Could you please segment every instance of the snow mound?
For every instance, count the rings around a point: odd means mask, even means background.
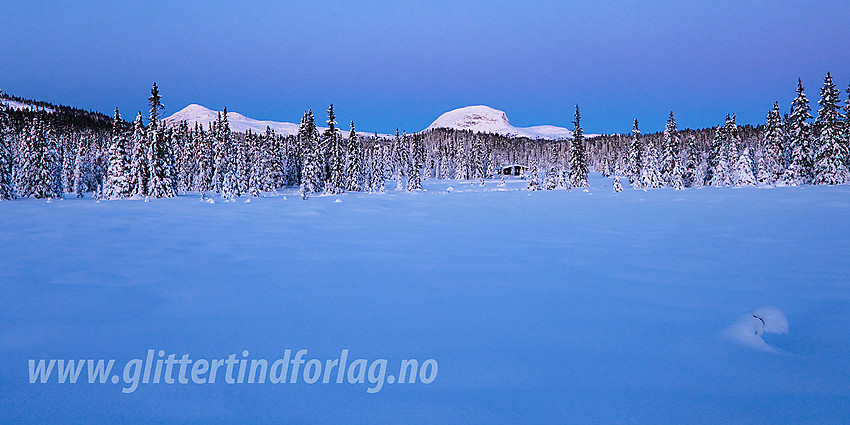
[[[750,314],[743,316],[735,323],[727,328],[723,333],[725,337],[742,345],[747,347],[774,353],[784,353],[783,351],[768,344],[763,338],[764,333],[783,334],[787,334],[789,329],[788,321],[782,311],[775,307],[768,306],[764,306],[756,309]]]
[[[505,112],[483,105],[477,105],[460,108],[444,113],[433,122],[425,131],[440,128],[446,128],[484,133],[493,133],[508,136],[527,137],[533,139],[542,139],[563,140],[572,138],[572,131],[565,128],[549,125],[545,125],[521,128],[511,125]]]

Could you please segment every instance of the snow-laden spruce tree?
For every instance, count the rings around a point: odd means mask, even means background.
[[[213,165],[214,158],[213,149],[213,144],[212,140],[204,130],[202,125],[196,123],[193,137],[195,141],[196,157],[197,162],[196,166],[197,174],[194,180],[195,183],[193,189],[197,191],[202,192],[212,189]]]
[[[0,200],[11,200],[17,197],[14,186],[13,173],[13,164],[14,160],[12,148],[12,132],[5,104],[0,103]]]
[[[235,176],[236,182],[236,195],[240,196],[248,191],[248,187],[250,183],[251,165],[254,162],[251,156],[251,146],[248,144],[254,142],[255,135],[249,130],[244,139],[239,137],[235,138],[236,148]]]
[[[419,135],[413,135],[411,136],[405,136],[409,141],[408,147],[409,159],[407,160],[408,168],[407,190],[410,191],[422,190],[421,181],[421,171],[424,160],[424,150],[421,139]]]
[[[369,179],[370,182],[368,190],[371,193],[386,193],[385,179],[382,162],[383,150],[381,146],[376,143],[372,149],[371,162],[371,176]]]
[[[49,139],[54,137],[40,113],[34,117],[30,126],[24,143],[22,167],[26,167],[19,172],[19,194],[24,197],[31,196],[37,198],[54,198],[62,196],[61,163],[56,146],[58,146]]]
[[[623,191],[623,187],[621,181],[621,173],[619,165],[615,163],[613,174],[614,178],[613,183],[613,192],[618,193]]]
[[[77,143],[77,148],[75,154],[73,180],[74,180],[72,192],[79,198],[83,197],[85,192],[88,188],[85,168],[85,162],[87,158],[87,150],[88,144],[81,140]]]
[[[235,166],[234,161],[232,135],[227,115],[227,110],[225,106],[222,113],[217,114],[215,129],[213,149],[214,153],[213,174],[213,190],[218,193],[224,192],[224,181],[227,174],[235,172]],[[235,192],[235,188],[228,188],[228,192]],[[235,184],[235,179],[231,178],[231,184]]]
[[[843,128],[844,123],[839,104],[839,93],[829,72],[824,81],[819,102],[820,107],[816,122],[819,132],[817,140],[818,149],[814,169],[814,184],[825,184],[832,185],[845,183],[848,179],[848,171],[845,163],[848,153]]]
[[[815,155],[811,133],[811,125],[809,121],[812,117],[810,113],[809,102],[806,98],[801,80],[798,79],[797,95],[792,104],[792,108],[788,120],[789,163],[786,169],[784,179],[787,185],[799,185],[811,183],[813,178]]]
[[[300,192],[303,199],[307,199],[308,195],[321,191],[320,175],[319,148],[317,140],[318,138],[313,115],[311,110],[304,114],[301,123],[298,136],[303,154],[303,163],[301,169],[301,173]]]
[[[539,175],[539,171],[538,166],[536,161],[532,161],[531,166],[527,174],[528,183],[527,184],[527,190],[532,191],[537,191],[541,190]]]
[[[133,151],[131,166],[130,184],[134,195],[145,196],[149,195],[149,176],[148,153],[148,145],[146,141],[146,133],[141,112],[139,112],[133,124],[133,133],[132,137]]]
[[[337,133],[336,126],[335,115],[332,103],[328,110],[328,127],[325,131],[323,137],[323,144],[329,152],[328,161],[329,170],[325,187],[325,192],[329,194],[340,194],[344,192],[346,185],[344,171],[344,157],[342,141]]]
[[[692,135],[688,137],[686,147],[686,154],[687,156],[683,168],[683,183],[684,187],[693,187],[702,185],[704,176],[701,176],[698,168],[701,164],[701,152],[697,149],[695,137]]]
[[[678,130],[673,112],[670,112],[663,136],[663,153],[661,161],[661,170],[662,178],[666,185],[672,187],[676,186],[674,180],[681,179],[681,166],[679,157],[680,151],[680,143]],[[677,172],[674,171],[678,168]],[[677,173],[680,175],[676,176]]]
[[[643,188],[659,188],[664,187],[664,182],[658,166],[658,157],[657,150],[654,144],[651,140],[647,140],[645,148],[643,150],[640,180],[640,186]]]
[[[148,131],[148,138],[149,146],[148,150],[150,173],[149,196],[156,198],[168,198],[176,196],[175,186],[172,174],[173,166],[169,144],[170,137],[167,136],[164,123],[160,122],[160,111],[164,109],[156,83],[154,83],[149,97],[150,113]]]
[[[708,156],[708,165],[705,180],[707,186],[719,187],[731,185],[731,165],[728,144],[728,138],[726,134],[726,127],[718,126],[715,130],[713,139],[709,147]],[[729,122],[729,116],[727,116],[727,122]]]
[[[588,173],[587,156],[585,148],[583,131],[580,122],[580,113],[579,106],[576,104],[575,111],[573,138],[571,142],[570,175],[570,180],[572,187],[585,187],[589,186],[588,181]]]
[[[346,190],[351,191],[363,191],[363,156],[355,129],[354,122],[351,120],[349,136],[347,142],[346,169],[345,167],[346,185]]]
[[[750,152],[749,147],[745,147],[741,151],[735,164],[733,175],[733,182],[736,187],[749,186],[754,186],[757,184],[753,171],[753,164]]]
[[[642,155],[641,133],[639,129],[639,124],[637,119],[634,119],[633,129],[631,133],[631,140],[629,145],[628,160],[628,166],[626,173],[631,184],[636,188],[640,188],[641,182],[640,184],[641,169],[643,160]]]
[[[758,169],[758,180],[761,185],[772,185],[781,179],[784,172],[784,153],[782,147],[783,134],[782,129],[783,125],[778,102],[775,102],[772,110],[768,113],[764,133],[762,154]]]
[[[127,148],[128,140],[122,128],[122,122],[118,107],[114,112],[112,131],[112,139],[109,151],[109,160],[105,190],[105,197],[112,199],[119,199],[128,197],[132,195],[132,190],[130,186],[130,156]]]
[[[455,156],[454,179],[457,180],[467,180],[469,177],[468,160],[464,149],[464,145],[462,141],[457,144],[457,148]]]

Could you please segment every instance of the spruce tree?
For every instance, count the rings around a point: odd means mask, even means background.
[[[628,167],[626,174],[627,174],[630,181],[636,188],[640,187],[641,166],[643,161],[642,156],[642,145],[640,140],[641,134],[639,127],[638,119],[634,119],[633,129],[631,133],[631,141],[629,146]]]
[[[703,181],[698,170],[701,164],[701,154],[697,148],[695,138],[692,134],[688,139],[687,146],[687,158],[684,166],[683,179],[683,183],[684,187],[693,187],[702,185]]]
[[[377,142],[377,135],[376,138],[376,143],[372,149],[371,162],[371,173],[369,191],[371,193],[386,193],[385,177],[383,171],[383,167],[381,159],[383,155],[383,149]]]
[[[156,83],[154,82],[149,99],[150,110],[149,125],[147,130],[148,150],[149,182],[148,195],[155,198],[168,198],[176,196],[175,186],[172,174],[173,166],[167,133],[163,123],[159,121],[160,111],[164,109]]]
[[[587,156],[585,151],[583,131],[580,122],[580,113],[579,106],[576,104],[575,111],[573,138],[571,143],[570,174],[570,180],[572,187],[588,187],[588,173]]]
[[[345,175],[346,177],[346,190],[351,191],[363,191],[363,157],[353,121],[350,124],[350,129],[347,146],[347,155]]]
[[[671,112],[668,119],[663,136],[663,154],[661,162],[661,172],[663,180],[669,186],[676,187],[676,180],[681,179],[681,166],[679,156],[679,136],[675,119],[673,112]]]
[[[308,111],[303,117],[299,130],[299,141],[303,154],[303,163],[301,170],[300,192],[303,199],[307,199],[310,194],[319,192],[321,189],[320,181],[319,158],[319,150],[315,125],[312,111]]]
[[[665,185],[658,166],[658,155],[657,150],[654,144],[651,140],[646,140],[646,146],[643,150],[640,181],[640,186],[643,188],[660,188]]]
[[[539,179],[539,171],[538,166],[536,161],[533,161],[530,169],[528,173],[528,177],[527,190],[532,191],[537,191],[541,190]]]
[[[753,171],[753,164],[750,152],[749,147],[744,147],[740,152],[734,167],[734,184],[736,187],[747,186],[756,186],[756,180]]]
[[[792,185],[808,184],[812,181],[815,161],[815,152],[812,145],[811,126],[809,122],[811,118],[809,103],[805,95],[802,83],[798,78],[797,96],[792,103],[791,113],[788,119],[789,133],[789,158],[790,162],[786,170],[785,179],[787,184]]]
[[[814,169],[814,183],[832,185],[845,183],[848,178],[848,172],[845,162],[848,153],[845,142],[842,138],[843,134],[843,122],[839,102],[839,92],[833,82],[831,75],[828,73],[824,81],[819,102],[820,107],[816,122],[819,128],[817,157]]]
[[[715,131],[714,136],[709,149],[709,161],[708,170],[706,174],[706,185],[718,187],[727,186],[731,184],[732,180],[732,173],[730,156],[729,139],[727,131],[731,122],[731,117],[727,115],[726,121],[728,125],[722,126],[718,126]]]
[[[411,136],[404,136],[409,142],[407,151],[410,158],[406,161],[409,168],[407,173],[408,177],[407,182],[407,191],[416,191],[422,189],[421,182],[421,173],[422,163],[424,160],[424,151],[421,140],[420,135],[415,135]]]
[[[12,136],[11,125],[8,118],[7,108],[5,104],[0,103],[0,200],[8,200],[15,199],[17,196],[14,186],[13,173],[13,163],[14,161],[12,147]]]
[[[325,186],[325,191],[330,194],[339,194],[344,193],[346,187],[344,169],[344,157],[342,143],[341,139],[337,133],[335,126],[335,116],[332,103],[328,110],[328,128],[325,132],[323,138],[329,152],[328,162],[329,168],[329,172],[328,179]]]
[[[139,112],[133,125],[133,146],[134,148],[131,166],[131,185],[134,195],[145,196],[149,196],[149,175],[148,152],[148,144],[146,143],[145,128],[142,119],[141,111]]]
[[[776,101],[773,108],[768,114],[764,133],[762,154],[759,164],[758,180],[760,184],[767,185],[773,185],[782,177],[783,171],[784,155],[782,147],[783,134],[782,133],[782,118],[779,109],[779,105]]]
[[[132,195],[129,178],[130,174],[130,158],[127,149],[127,139],[121,127],[123,123],[117,107],[114,113],[112,132],[112,141],[109,152],[109,164],[107,173],[106,190],[105,196],[110,199],[118,199],[128,197]]]

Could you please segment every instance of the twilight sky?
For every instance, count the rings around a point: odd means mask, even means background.
[[[681,127],[705,127],[720,124],[727,113],[737,113],[739,123],[761,123],[776,99],[784,112],[792,100],[799,76],[814,107],[825,73],[831,71],[845,98],[850,76],[850,2],[845,0],[767,1],[736,0],[576,1],[431,0],[425,1],[375,0],[247,1],[0,1],[3,31],[0,40],[0,91],[109,113],[117,105],[127,119],[144,107],[152,81],[159,83],[169,115],[190,103],[237,111],[253,118],[297,122],[305,109],[312,108],[323,121],[326,106],[333,101],[340,123],[353,119],[362,131],[420,131],[446,110],[482,103],[505,111],[514,126],[552,124],[571,128],[573,105],[581,104],[584,128],[591,133],[628,132],[634,117],[640,119],[644,131],[661,131],[668,113],[674,111]]]

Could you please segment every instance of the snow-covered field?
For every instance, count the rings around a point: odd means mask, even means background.
[[[441,423],[846,423],[850,406],[850,186],[753,189],[718,188],[611,192],[610,181],[591,173],[591,190],[525,192],[519,179],[500,189],[493,180],[483,189],[473,182],[428,181],[424,192],[319,196],[303,202],[293,192],[244,202],[200,202],[198,195],[152,201],[24,200],[0,203],[0,422],[7,423]],[[226,385],[142,385],[131,395],[112,384],[29,384],[27,358],[112,358],[121,362],[143,356],[150,348],[202,357],[222,357],[248,349],[252,356],[276,358],[286,349],[307,349],[318,358],[338,356],[343,347],[365,358],[433,358],[439,362],[439,375],[432,384],[390,385],[371,395],[360,385]],[[752,312],[768,317],[786,316],[789,333],[761,333]]]

